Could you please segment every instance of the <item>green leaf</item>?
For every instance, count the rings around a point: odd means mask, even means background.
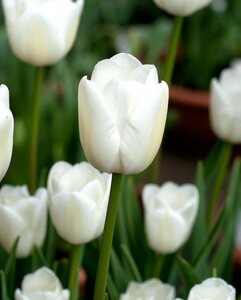
[[[122,290],[126,287],[128,283],[131,279],[129,273],[124,268],[123,264],[120,260],[115,251],[113,247],[112,248],[110,262],[110,269],[109,271],[118,290],[118,291]]]
[[[5,274],[3,270],[0,271],[1,285],[1,299],[4,300],[9,300],[9,298],[7,294],[7,291],[6,278]]]
[[[196,268],[204,255],[207,254],[207,253],[213,245],[214,242],[217,236],[219,230],[225,219],[225,217],[227,213],[227,205],[224,205],[209,234],[199,252],[195,259],[193,261],[192,265]]]
[[[115,300],[118,299],[119,296],[118,293],[117,289],[110,275],[111,274],[108,274],[107,283],[107,289],[109,296],[109,297],[111,300]]]
[[[136,264],[129,250],[125,245],[121,245],[121,247],[123,255],[124,260],[126,263],[128,269],[131,275],[131,279],[134,281],[141,282],[142,280],[140,273]]]
[[[236,159],[233,164],[230,178],[229,183],[226,202],[227,208],[227,213],[225,219],[224,229],[220,239],[212,261],[213,265],[217,269],[220,276],[227,280],[231,279],[232,267],[232,256],[234,244],[236,226],[239,214],[241,203],[240,172],[241,167],[241,163],[240,159]]]
[[[18,236],[12,248],[7,261],[5,268],[5,274],[8,285],[8,289],[10,294],[11,295],[13,291],[13,287],[15,278],[16,258],[16,252],[20,236],[19,238]]]
[[[185,283],[185,285],[187,289],[191,289],[195,284],[199,284],[201,281],[201,280],[199,276],[196,272],[194,268],[190,265],[188,261],[185,260],[185,259],[178,255],[177,258],[178,266],[181,274]]]

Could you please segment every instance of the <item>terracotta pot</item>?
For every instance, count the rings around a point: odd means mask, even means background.
[[[208,92],[188,89],[183,87],[171,86],[170,91],[170,100],[169,109],[174,112],[177,117],[176,121],[173,126],[168,133],[168,135],[172,141],[171,144],[176,148],[180,145],[179,149],[184,153],[187,153],[188,156],[191,153],[195,155],[195,153],[205,155],[213,144],[216,138],[212,132],[210,125],[208,108],[209,106],[209,96]]]

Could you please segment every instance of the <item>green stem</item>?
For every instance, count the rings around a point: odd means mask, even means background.
[[[156,260],[155,261],[155,265],[154,269],[152,278],[153,277],[154,278],[160,278],[162,268],[164,261],[164,256],[162,255],[158,255]]]
[[[170,84],[172,79],[175,62],[176,55],[178,47],[180,37],[183,21],[183,17],[177,16],[175,18],[173,27],[171,35],[170,44],[168,51],[167,59],[165,65],[163,79],[165,81],[169,84]]]
[[[223,141],[222,147],[220,151],[220,157],[219,155],[218,166],[217,175],[214,182],[213,187],[208,203],[208,214],[207,218],[208,224],[208,228],[210,228],[212,223],[212,218],[213,218],[216,207],[216,205],[221,188],[227,171],[230,159],[232,152],[233,146],[231,143]]]
[[[176,15],[174,22],[171,35],[169,47],[167,55],[167,57],[164,69],[163,80],[170,84],[172,79],[175,62],[176,55],[178,47],[181,32],[183,21],[183,17],[177,16]],[[152,182],[158,182],[158,174],[160,167],[160,150],[159,150],[150,168],[150,176],[149,181]]]
[[[36,70],[35,77],[33,94],[32,103],[31,117],[30,122],[30,138],[29,161],[29,183],[28,181],[30,193],[32,194],[35,192],[37,184],[37,156],[38,134],[39,127],[40,105],[40,97],[41,89],[43,78],[43,67],[37,67]]]
[[[82,245],[73,245],[72,250],[71,261],[71,265],[69,281],[70,300],[78,300],[78,294],[79,272],[80,266],[83,256],[84,250],[84,246]]]
[[[101,246],[100,253],[97,270],[96,280],[94,294],[94,300],[105,300],[105,295],[107,279],[110,259],[112,242],[113,238],[115,224],[117,213],[120,196],[120,192],[122,179],[123,176],[119,174],[112,174],[112,183],[109,202],[107,213],[102,241]]]

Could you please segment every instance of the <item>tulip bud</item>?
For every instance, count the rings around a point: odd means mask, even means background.
[[[234,65],[234,67],[226,70],[222,71],[219,82],[216,78],[211,81],[211,88],[210,111],[210,120],[212,128],[215,134],[221,139],[228,141],[232,143],[241,143],[241,84],[240,86],[241,78],[241,69],[239,65]]]
[[[41,66],[54,64],[63,58],[71,48],[74,42],[76,35],[84,1],[80,0],[74,2],[71,0],[44,0],[40,1],[26,0],[3,0],[3,5],[9,42],[12,49],[16,56],[25,62],[32,64],[36,66]]]
[[[65,240],[73,244],[79,244],[86,243],[96,238],[102,234],[104,227],[105,220],[109,197],[111,184],[111,175],[107,174],[102,174],[86,162],[79,163],[73,166],[65,162],[58,162],[51,168],[48,179],[48,188],[50,196],[50,204],[49,204],[52,221],[59,235]]]
[[[110,173],[133,174],[141,172],[150,165],[156,155],[161,143],[166,119],[168,102],[168,85],[164,82],[158,83],[158,77],[156,68],[151,65],[143,65],[135,58],[128,54],[123,53],[116,55],[110,59],[103,60],[96,65],[92,74],[91,80],[83,77],[79,85],[78,101],[79,105],[79,120],[80,140],[86,156],[90,163],[98,169]]]
[[[12,153],[13,141],[13,134],[14,122],[12,114],[9,108],[9,92],[8,88],[4,85],[1,85],[0,88],[0,181],[1,181],[5,174],[9,166],[11,158]]]
[[[141,299],[150,300],[174,300],[175,296],[175,291],[174,287],[168,284],[163,284],[160,280],[156,279],[150,279],[142,283],[132,282],[129,283],[126,293],[120,296],[120,300],[137,300]]]
[[[199,198],[197,189],[194,185],[188,184],[179,186],[171,182],[167,182],[160,187],[153,184],[146,184],[143,191],[143,200],[145,215],[145,229],[149,246],[158,253],[166,254],[174,252],[178,249],[185,243],[189,236],[197,213]]]
[[[42,299],[47,300],[69,300],[69,290],[64,290],[59,280],[55,274],[49,269],[44,266],[33,273],[25,276],[22,282],[21,290],[17,289],[15,292],[15,300],[38,300]]]
[[[187,16],[192,14],[198,10],[206,6],[212,2],[214,0],[154,0],[157,6],[171,14],[181,16]]]
[[[43,188],[38,189],[34,196],[30,196],[26,186],[16,187],[5,185],[0,189],[0,243],[5,250],[5,251],[10,252],[17,238],[20,237],[15,255],[19,258],[24,258],[31,254],[34,246],[35,245],[40,247],[44,240],[46,231],[47,213],[47,191]]]
[[[236,292],[234,288],[230,285],[229,285],[223,280],[219,278],[209,278],[204,281],[200,284],[194,286],[191,290],[188,297],[188,300],[201,300],[205,299],[216,300],[235,300],[236,298]]]

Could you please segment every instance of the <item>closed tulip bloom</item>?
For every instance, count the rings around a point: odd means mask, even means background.
[[[133,174],[141,172],[151,164],[160,146],[163,134],[166,119],[168,103],[168,88],[165,82],[158,83],[158,77],[156,68],[151,65],[143,65],[134,57],[128,54],[122,53],[100,62],[95,67],[90,81],[85,76],[81,80],[79,86],[78,100],[79,106],[79,120],[80,140],[86,156],[90,163],[98,169],[110,173]]]
[[[180,248],[187,240],[191,232],[198,208],[199,197],[197,188],[193,185],[187,184],[179,186],[171,182],[167,182],[160,187],[154,184],[148,184],[144,187],[143,194],[143,200],[145,215],[145,229],[149,246],[158,253],[166,254],[174,252]]]
[[[194,286],[191,290],[188,297],[188,300],[205,300],[203,299],[212,300],[235,300],[236,298],[236,292],[234,288],[230,285],[229,285],[223,280],[219,278],[209,278],[204,281],[200,284]]]
[[[41,247],[45,238],[47,217],[47,191],[43,188],[38,189],[34,196],[30,196],[26,186],[16,187],[5,185],[0,189],[0,243],[7,252],[10,252],[18,236],[20,238],[17,246],[16,255],[19,258],[23,258],[30,255],[35,245]]]
[[[160,280],[156,279],[150,279],[142,283],[132,282],[130,282],[125,293],[120,296],[120,300],[164,300],[162,299],[169,300],[174,300],[175,296],[175,291],[174,287],[168,284],[162,283]]]
[[[211,82],[210,112],[210,119],[212,128],[214,132],[219,138],[227,141],[233,143],[241,143],[241,80],[241,68],[236,64],[233,68],[227,69],[221,73],[220,80],[214,79]]]
[[[68,290],[64,290],[61,283],[55,274],[49,269],[45,267],[43,267],[30,274],[26,275],[23,279],[21,289],[17,289],[15,292],[15,300],[68,300],[70,294]]]
[[[13,136],[14,122],[12,114],[9,108],[9,93],[8,89],[5,85],[1,85],[0,88],[0,150],[0,181],[1,181],[5,174],[9,166],[12,154],[13,140]]]
[[[210,4],[213,0],[154,0],[157,6],[171,14],[179,16],[187,16],[192,14],[198,10]]]
[[[3,5],[9,42],[12,49],[16,56],[25,62],[38,66],[51,65],[57,62],[64,57],[73,45],[76,35],[83,4],[83,0],[74,1],[70,0],[3,0]]]
[[[79,244],[86,243],[100,236],[103,232],[111,185],[111,175],[100,172],[86,162],[79,163],[73,166],[65,162],[58,162],[51,168],[48,179],[48,188],[50,196],[50,204],[49,204],[52,221],[59,235],[65,240],[73,244]]]

